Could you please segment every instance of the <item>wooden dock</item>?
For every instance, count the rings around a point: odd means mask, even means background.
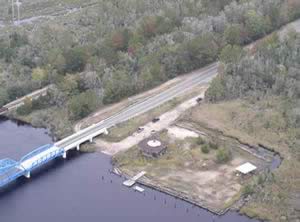
[[[123,186],[124,185],[128,187],[132,187],[136,182],[136,181],[146,174],[146,172],[144,171],[142,171],[135,176],[130,179],[127,180],[123,182]]]

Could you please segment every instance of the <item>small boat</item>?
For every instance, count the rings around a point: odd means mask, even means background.
[[[134,186],[134,188],[133,189],[137,191],[142,193],[143,191],[144,193],[144,189],[138,186]]]

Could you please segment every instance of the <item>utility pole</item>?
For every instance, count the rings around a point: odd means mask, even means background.
[[[12,12],[12,22],[14,22],[14,0],[11,0]]]
[[[19,0],[16,1],[18,16],[18,23],[20,20],[20,10],[21,2],[19,2]]]
[[[15,4],[17,7],[17,20],[19,23],[20,19],[20,7],[22,3],[21,4],[20,0],[11,0],[12,14],[12,22],[16,21],[15,20]]]

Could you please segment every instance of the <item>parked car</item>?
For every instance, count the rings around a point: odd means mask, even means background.
[[[200,97],[196,99],[197,103],[201,103],[203,100],[204,99]]]
[[[160,118],[155,118],[151,121],[154,123],[158,122],[159,120],[160,122]]]
[[[143,127],[138,127],[137,132],[137,133],[141,133],[144,129]]]

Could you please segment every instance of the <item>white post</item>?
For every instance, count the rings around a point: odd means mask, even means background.
[[[31,175],[30,176],[30,171],[26,171],[24,175],[25,177],[29,179]]]
[[[80,145],[77,145],[76,150],[79,151],[80,151]]]
[[[64,160],[65,159],[67,158],[67,152],[65,151],[62,156]]]
[[[17,4],[16,2],[17,6],[18,18],[18,23],[20,20],[20,4],[19,0],[17,0]]]
[[[91,144],[93,142],[93,138],[91,138],[89,140]]]
[[[108,131],[106,127],[104,130],[104,134],[107,135],[108,135]]]
[[[14,22],[14,0],[12,0],[12,22]]]

